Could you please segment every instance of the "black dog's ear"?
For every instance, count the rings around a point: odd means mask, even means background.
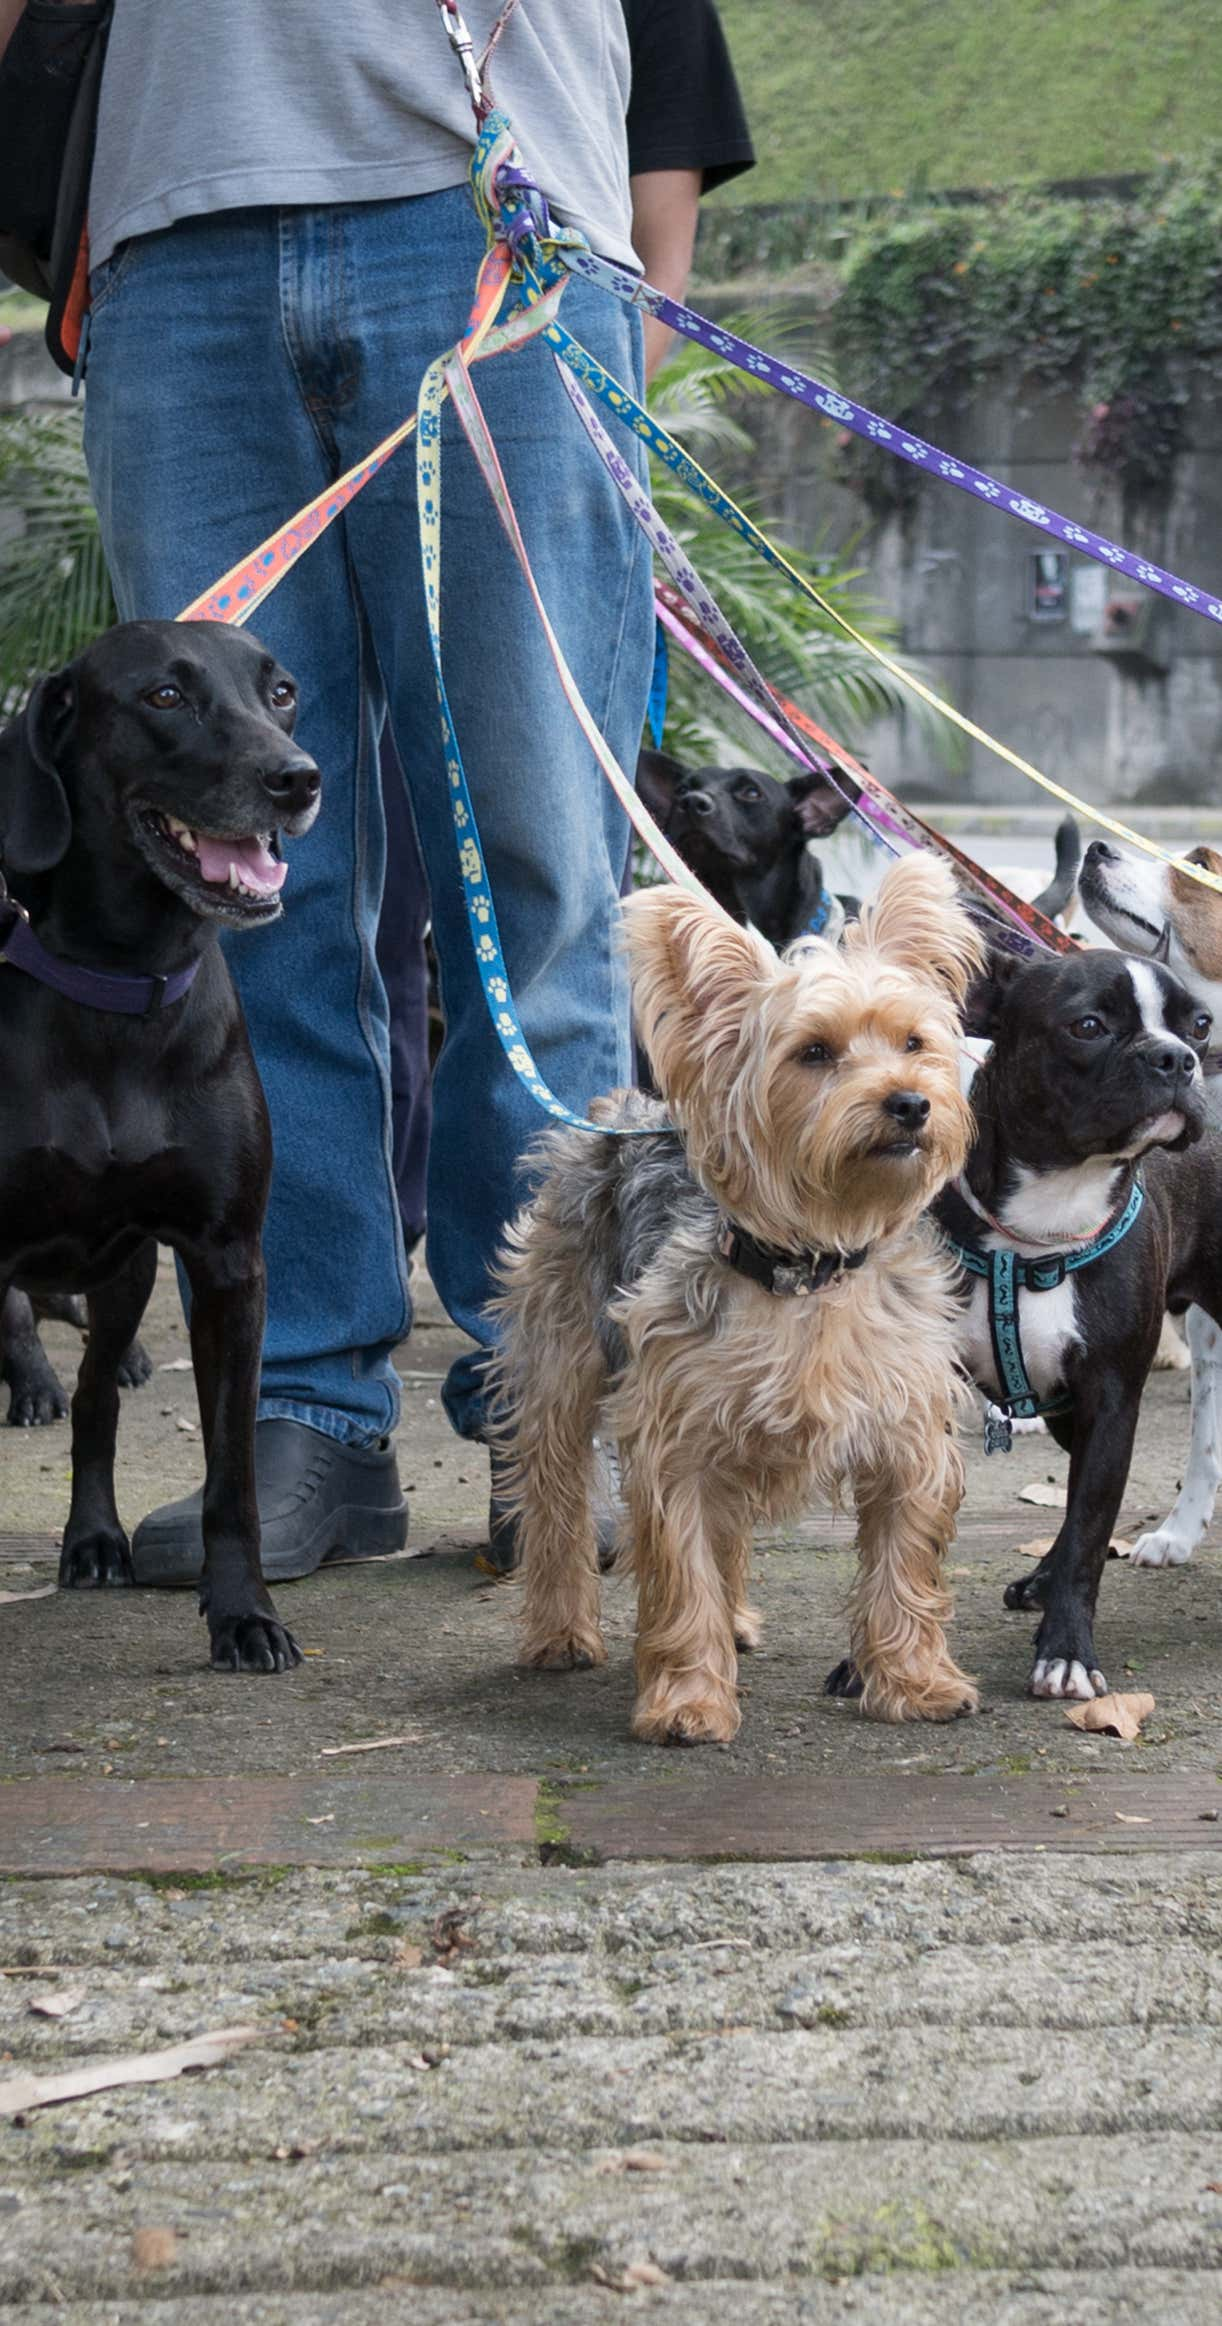
[[[797,812],[803,831],[811,838],[826,837],[836,829],[850,811],[850,804],[822,777],[813,771],[788,777],[785,787]]]
[[[71,838],[71,817],[66,794],[53,757],[67,729],[73,709],[73,691],[70,674],[64,670],[38,683],[23,712],[0,733],[0,861],[7,873],[19,876],[44,872],[62,860]]]
[[[673,805],[677,784],[689,771],[669,754],[643,746],[638,755],[636,771],[636,787],[638,794],[657,823],[665,830]]]
[[[987,1040],[995,1039],[1003,1006],[1014,979],[1027,964],[1021,957],[990,947],[984,970],[969,985],[963,1011],[964,1033]]]

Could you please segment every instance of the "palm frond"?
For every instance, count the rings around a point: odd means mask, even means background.
[[[115,610],[84,462],[80,413],[72,409],[47,413],[0,412],[0,711],[15,711],[39,676],[72,658],[88,640],[115,620]]]

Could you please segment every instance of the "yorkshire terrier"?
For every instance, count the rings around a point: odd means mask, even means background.
[[[509,1230],[502,1258],[496,1398],[510,1505],[518,1519],[524,1578],[522,1661],[554,1669],[605,1661],[591,1487],[596,1428],[618,1441],[638,1602],[634,1734],[655,1742],[728,1741],[739,1728],[736,1649],[757,1645],[760,1620],[746,1602],[752,1523],[784,1519],[851,1480],[858,1514],[858,1572],[850,1600],[850,1655],[826,1683],[878,1719],[947,1719],[976,1705],[976,1688],[951,1658],[943,1629],[951,1607],[940,1573],[964,1485],[952,1424],[958,1397],[952,1276],[925,1207],[965,1162],[973,1123],[958,1075],[958,1009],[982,955],[942,864],[916,855],[891,870],[840,948],[807,938],[780,959],[756,933],[677,887],[640,892],[625,907],[635,1015],[665,1103],[627,1091],[597,1103],[598,1121],[650,1129],[631,1138],[552,1130],[536,1152],[542,1184]]]

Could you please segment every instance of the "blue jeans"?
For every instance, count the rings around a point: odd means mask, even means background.
[[[400,1398],[391,1353],[411,1319],[393,1176],[387,1010],[374,948],[386,855],[376,744],[388,708],[430,887],[448,1037],[436,1076],[428,1203],[429,1269],[450,1316],[479,1344],[451,1368],[444,1400],[461,1435],[481,1434],[490,1270],[500,1231],[522,1194],[520,1159],[545,1121],[503,1058],[477,978],[456,862],[420,577],[411,444],[380,473],[261,608],[251,627],[299,682],[299,737],[323,770],[323,811],[310,836],[290,846],[283,922],[225,940],[270,1104],[276,1161],[265,1238],[270,1296],[261,1412],[300,1420],[349,1443],[371,1443],[394,1427]],[[124,617],[170,616],[357,459],[412,408],[424,364],[455,341],[466,320],[482,239],[465,188],[390,203],[221,213],[128,243],[95,276],[85,444],[116,596]],[[614,929],[627,826],[564,702],[522,581],[452,413],[443,437],[443,645],[446,674],[523,1025],[547,1081],[573,1107],[629,1078],[627,991]],[[569,409],[549,352],[538,344],[480,365],[476,377],[540,587],[583,695],[622,764],[634,765],[651,673],[651,598],[648,550]],[[640,378],[639,319],[605,294],[575,281],[564,295],[568,324],[613,371]]]

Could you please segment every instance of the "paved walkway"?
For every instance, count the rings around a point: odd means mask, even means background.
[[[447,1438],[435,1399],[453,1335],[431,1310],[404,1357],[415,1546],[434,1555],[322,1577],[281,1595],[309,1657],[298,1675],[267,1682],[213,1676],[188,1597],[44,1597],[0,1607],[6,1654],[0,1860],[0,2078],[150,2050],[237,2023],[258,2032],[227,2064],[164,2085],[102,2091],[0,2127],[0,2312],[17,2326],[254,2326],[584,2325],[633,2313],[705,2326],[1203,2323],[1222,2308],[1220,1548],[1168,1576],[1108,1567],[1099,1642],[1109,1677],[1157,1698],[1140,1744],[1085,1738],[1023,1693],[1032,1623],[1000,1608],[1017,1543],[1055,1525],[1055,1513],[1015,1501],[1018,1486],[1064,1478],[1065,1463],[1042,1437],[987,1465],[977,1454],[954,1561],[957,1653],[983,1679],[983,1714],[946,1730],[874,1728],[817,1691],[842,1642],[850,1530],[824,1517],[761,1546],[759,1596],[768,1624],[735,1746],[706,1754],[647,1753],[628,1740],[630,1598],[610,1584],[612,1655],[604,1672],[546,1679],[512,1666],[513,1588],[482,1585],[469,1564],[486,1486],[477,1452]],[[1,1439],[0,1592],[36,1593],[48,1583],[67,1492],[63,1428]],[[124,1404],[124,1493],[129,1517],[199,1475],[190,1374],[164,1369]],[[1151,1389],[1122,1531],[1163,1510],[1186,1438],[1186,1381],[1176,1375]],[[164,1280],[149,1335],[159,1367],[174,1367],[186,1345]],[[63,2018],[37,2017],[32,2001],[76,1995]]]

